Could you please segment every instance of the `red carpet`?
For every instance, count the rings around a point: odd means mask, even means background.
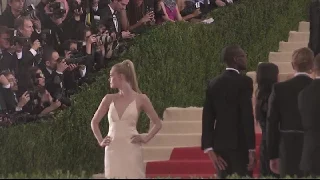
[[[200,147],[189,147],[185,148],[174,148],[171,155],[170,160],[166,161],[162,161],[148,162],[146,168],[147,177],[150,178],[164,177],[181,178],[185,179],[188,178],[195,178],[199,177],[206,178],[213,178],[215,173],[216,173],[211,162],[206,154],[204,154]],[[258,162],[259,164],[259,147],[261,139],[261,134],[256,134],[256,143],[257,147],[256,148]],[[259,174],[259,165],[254,170],[253,174],[256,178]]]

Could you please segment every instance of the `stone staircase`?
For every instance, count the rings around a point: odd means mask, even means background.
[[[281,41],[279,44],[279,48],[278,52],[270,52],[269,55],[269,62],[271,62],[277,65],[279,69],[279,81],[281,82],[286,80],[292,77],[294,72],[291,63],[293,51],[300,48],[304,47],[308,47],[309,37],[310,32],[309,31],[310,26],[309,22],[305,22],[303,21],[299,23],[299,27],[298,31],[290,31],[289,34],[288,42]],[[256,82],[256,71],[252,71],[247,73],[247,75],[253,79],[254,83]]]

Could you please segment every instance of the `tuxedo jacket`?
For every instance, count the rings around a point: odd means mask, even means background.
[[[281,138],[284,134],[289,135],[291,134],[286,132],[296,131],[294,132],[303,131],[301,121],[300,114],[298,110],[298,96],[301,90],[311,83],[312,79],[306,75],[298,75],[293,78],[289,80],[275,84],[269,99],[269,104],[267,122],[267,142],[269,157],[273,159],[279,158],[279,153],[281,149],[283,156],[289,151],[297,150],[301,149],[302,142],[295,142],[298,143],[294,145],[289,143],[284,142],[281,144],[285,145],[280,149]]]
[[[211,80],[206,91],[206,94],[202,117],[202,136],[201,143],[202,149],[212,148],[216,151],[243,150],[255,149],[255,140],[254,121],[252,103],[253,84],[252,79],[233,70],[226,70],[225,72]]]
[[[304,131],[304,138],[302,154],[300,166],[301,170],[308,171],[317,175],[320,175],[320,144],[319,140],[320,134],[320,120],[319,122],[320,114],[320,79],[315,79],[311,84],[301,91],[298,97],[298,104],[299,110],[301,117],[302,126]]]

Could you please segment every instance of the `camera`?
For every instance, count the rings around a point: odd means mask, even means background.
[[[32,19],[38,19],[36,14],[36,10],[33,4],[32,4],[28,6],[21,12],[21,16],[28,16]]]
[[[66,11],[63,3],[59,2],[57,2],[54,0],[49,0],[48,6],[50,13],[51,16],[56,19],[62,18],[66,13]]]
[[[10,28],[9,35],[10,33],[10,37],[9,41],[11,46],[13,46],[17,44],[22,45],[20,46],[24,46],[30,44],[30,39],[26,37],[19,36],[17,30],[11,29]]]
[[[67,65],[73,64],[84,65],[86,64],[86,61],[87,57],[85,56],[79,56],[78,54],[78,57],[72,56],[69,58],[59,58],[58,61],[59,63],[62,62],[63,59],[65,61]]]

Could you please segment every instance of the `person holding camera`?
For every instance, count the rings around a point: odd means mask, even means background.
[[[58,99],[54,101],[54,99],[46,89],[45,85],[45,78],[40,68],[36,67],[31,67],[33,68],[30,68],[28,73],[30,81],[28,93],[32,100],[30,104],[29,102],[26,107],[26,112],[27,110],[30,114],[34,114],[39,116],[40,117],[50,114],[56,110],[60,107],[61,107],[61,103]]]
[[[73,70],[74,66],[68,65],[65,59],[61,58],[60,59],[59,53],[52,48],[47,47],[44,51],[43,58],[44,64],[42,68],[42,71],[44,75],[45,79],[45,86],[48,91],[55,101],[55,100],[59,100],[62,104],[66,106],[70,106],[71,102],[69,98],[67,98],[67,95],[65,90],[64,77],[64,73],[68,68]]]
[[[10,33],[9,28],[8,28],[4,26],[0,26],[0,72],[6,70],[8,70],[14,73],[17,72],[18,68],[17,54],[16,53],[15,46],[12,46],[10,41],[11,41]]]
[[[84,79],[86,75],[86,66],[87,56],[80,51],[78,51],[78,45],[77,41],[71,40],[67,40],[64,44],[63,49],[64,47],[64,56],[66,59],[67,63],[70,63],[69,67],[66,72],[65,70],[64,77],[64,82],[65,86],[68,96],[72,95],[77,91],[79,86]]]
[[[5,26],[9,28],[14,28],[14,22],[16,18],[18,18],[23,10],[24,6],[25,0],[8,0],[8,5],[6,9],[0,17],[0,24],[1,26]]]
[[[7,113],[12,114],[16,113],[20,113],[24,112],[23,109],[25,106],[30,100],[30,96],[27,91],[23,93],[23,94],[19,96],[17,81],[17,80],[14,75],[14,74],[8,71],[5,71],[1,73],[3,78],[5,77],[7,80],[7,82],[6,82],[2,80],[2,85],[1,92],[4,98],[5,103],[6,105]]]
[[[147,24],[148,25],[154,25],[155,21],[155,19],[154,4],[148,3],[146,3],[142,0],[134,0],[129,2],[127,11],[121,11],[122,26],[123,26],[125,30],[129,30],[131,32],[135,32],[139,33],[139,34],[143,32]]]
[[[121,11],[125,11],[126,7],[129,2],[129,0],[112,0],[112,2],[106,7],[102,10],[101,9],[102,14],[101,15],[101,19],[100,23],[105,25],[109,33],[115,33],[117,38],[117,40],[128,39],[132,39],[135,35],[130,32],[127,30],[123,30],[121,23],[121,17],[120,13]]]

